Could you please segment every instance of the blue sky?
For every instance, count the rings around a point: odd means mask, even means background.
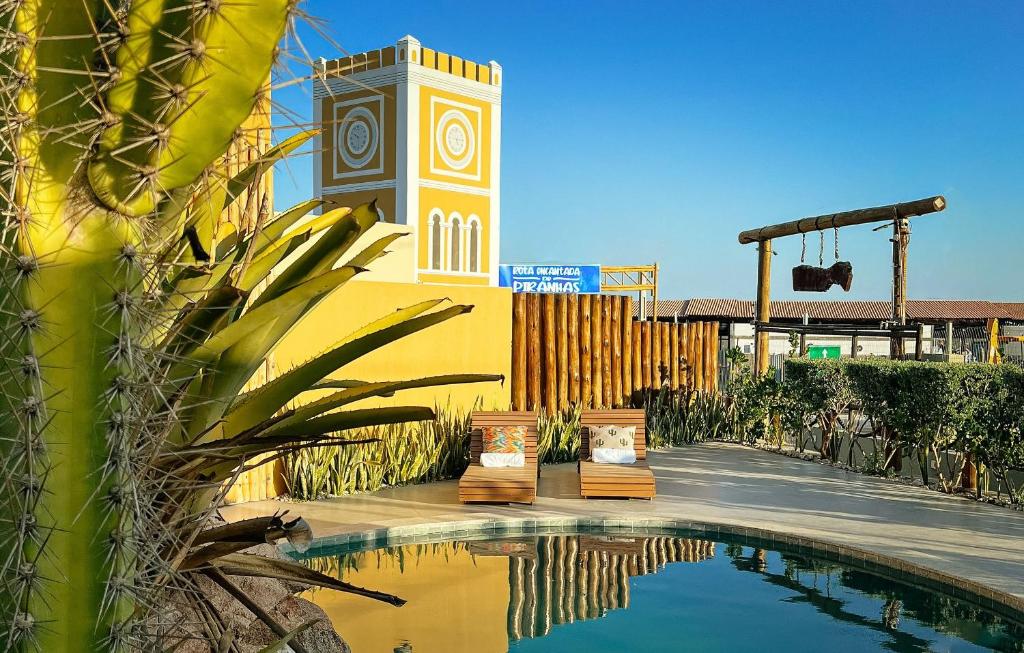
[[[736,243],[739,230],[795,218],[944,194],[950,207],[941,214],[914,219],[909,262],[909,297],[1024,300],[1020,260],[1024,237],[1024,2],[817,2],[795,3],[453,2],[343,3],[311,0],[305,10],[323,20],[332,38],[351,53],[382,47],[409,33],[431,47],[481,62],[496,59],[504,68],[502,167],[502,262],[638,264],[659,261],[663,298],[710,296],[749,298],[754,295],[756,249]],[[862,225],[840,231],[840,257],[854,262],[854,288],[849,294],[835,288],[826,295],[790,292],[789,271],[800,259],[800,239],[793,237],[775,241],[774,298],[888,298],[891,252],[887,234]],[[277,204],[280,209],[312,194],[309,157],[301,157],[277,173]],[[309,89],[293,85],[274,97],[300,120],[311,119]],[[300,34],[311,56],[338,57],[337,49],[305,27]],[[818,237],[808,236],[808,262],[817,263]],[[826,265],[832,263],[832,233],[825,238]]]

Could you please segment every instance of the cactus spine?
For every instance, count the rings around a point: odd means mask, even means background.
[[[269,74],[276,47],[295,8],[289,0],[132,0],[114,9],[106,0],[0,0],[0,59],[5,67],[0,102],[0,207],[4,218],[0,246],[0,635],[4,650],[50,652],[172,650],[188,638],[205,638],[220,650],[230,646],[230,633],[198,593],[197,577],[206,575],[231,592],[230,576],[273,575],[401,605],[401,599],[348,585],[290,562],[237,554],[255,544],[311,537],[304,522],[275,515],[208,529],[223,488],[256,456],[280,457],[312,445],[352,445],[344,431],[433,418],[430,408],[348,409],[350,403],[411,388],[497,380],[493,375],[451,375],[391,382],[358,382],[329,378],[349,363],[394,341],[467,312],[472,308],[429,301],[399,309],[342,338],[331,349],[251,391],[245,385],[283,335],[324,297],[360,273],[399,236],[387,235],[351,256],[348,249],[378,220],[375,205],[331,209],[311,221],[304,216],[322,203],[305,202],[274,216],[262,206],[256,228],[223,232],[222,218],[272,164],[314,136],[303,132],[283,141],[232,177],[222,159]],[[295,400],[310,390],[333,390],[313,403]]]
[[[145,517],[144,494],[153,489],[138,487],[145,448],[138,440],[140,424],[153,416],[139,413],[139,393],[153,370],[143,342],[145,322],[143,289],[147,250],[178,226],[159,222],[157,208],[179,189],[187,190],[227,146],[269,72],[274,47],[283,33],[289,7],[284,0],[247,3],[140,0],[112,14],[102,0],[7,0],[2,2],[4,75],[2,200],[5,216],[3,239],[4,391],[2,588],[5,648],[44,651],[125,650],[134,639],[128,623],[139,595],[140,566],[148,563],[137,522]]]

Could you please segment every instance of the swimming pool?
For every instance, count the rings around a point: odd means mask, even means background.
[[[892,580],[876,572],[808,555],[750,545],[750,539],[633,532],[581,532],[550,534],[512,534],[369,549],[357,544],[319,550],[306,562],[317,569],[351,583],[399,595],[409,602],[400,609],[354,596],[324,591],[309,592],[306,596],[322,606],[355,653],[514,653],[660,651],[984,651],[1024,651],[1024,627],[973,603],[905,581]]]

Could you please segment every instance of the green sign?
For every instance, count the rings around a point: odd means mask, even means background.
[[[809,346],[807,350],[809,359],[836,359],[840,358],[841,350],[839,346]]]

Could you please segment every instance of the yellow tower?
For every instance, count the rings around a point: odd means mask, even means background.
[[[397,280],[448,284],[497,285],[500,227],[500,131],[502,70],[498,63],[479,64],[421,46],[419,40],[407,35],[392,46],[330,61],[320,59],[322,77],[314,86],[314,117],[322,127],[319,145],[320,165],[314,165],[315,195],[340,205],[353,205],[376,198],[383,222],[395,223],[394,230],[407,231],[413,236],[405,268]]]

